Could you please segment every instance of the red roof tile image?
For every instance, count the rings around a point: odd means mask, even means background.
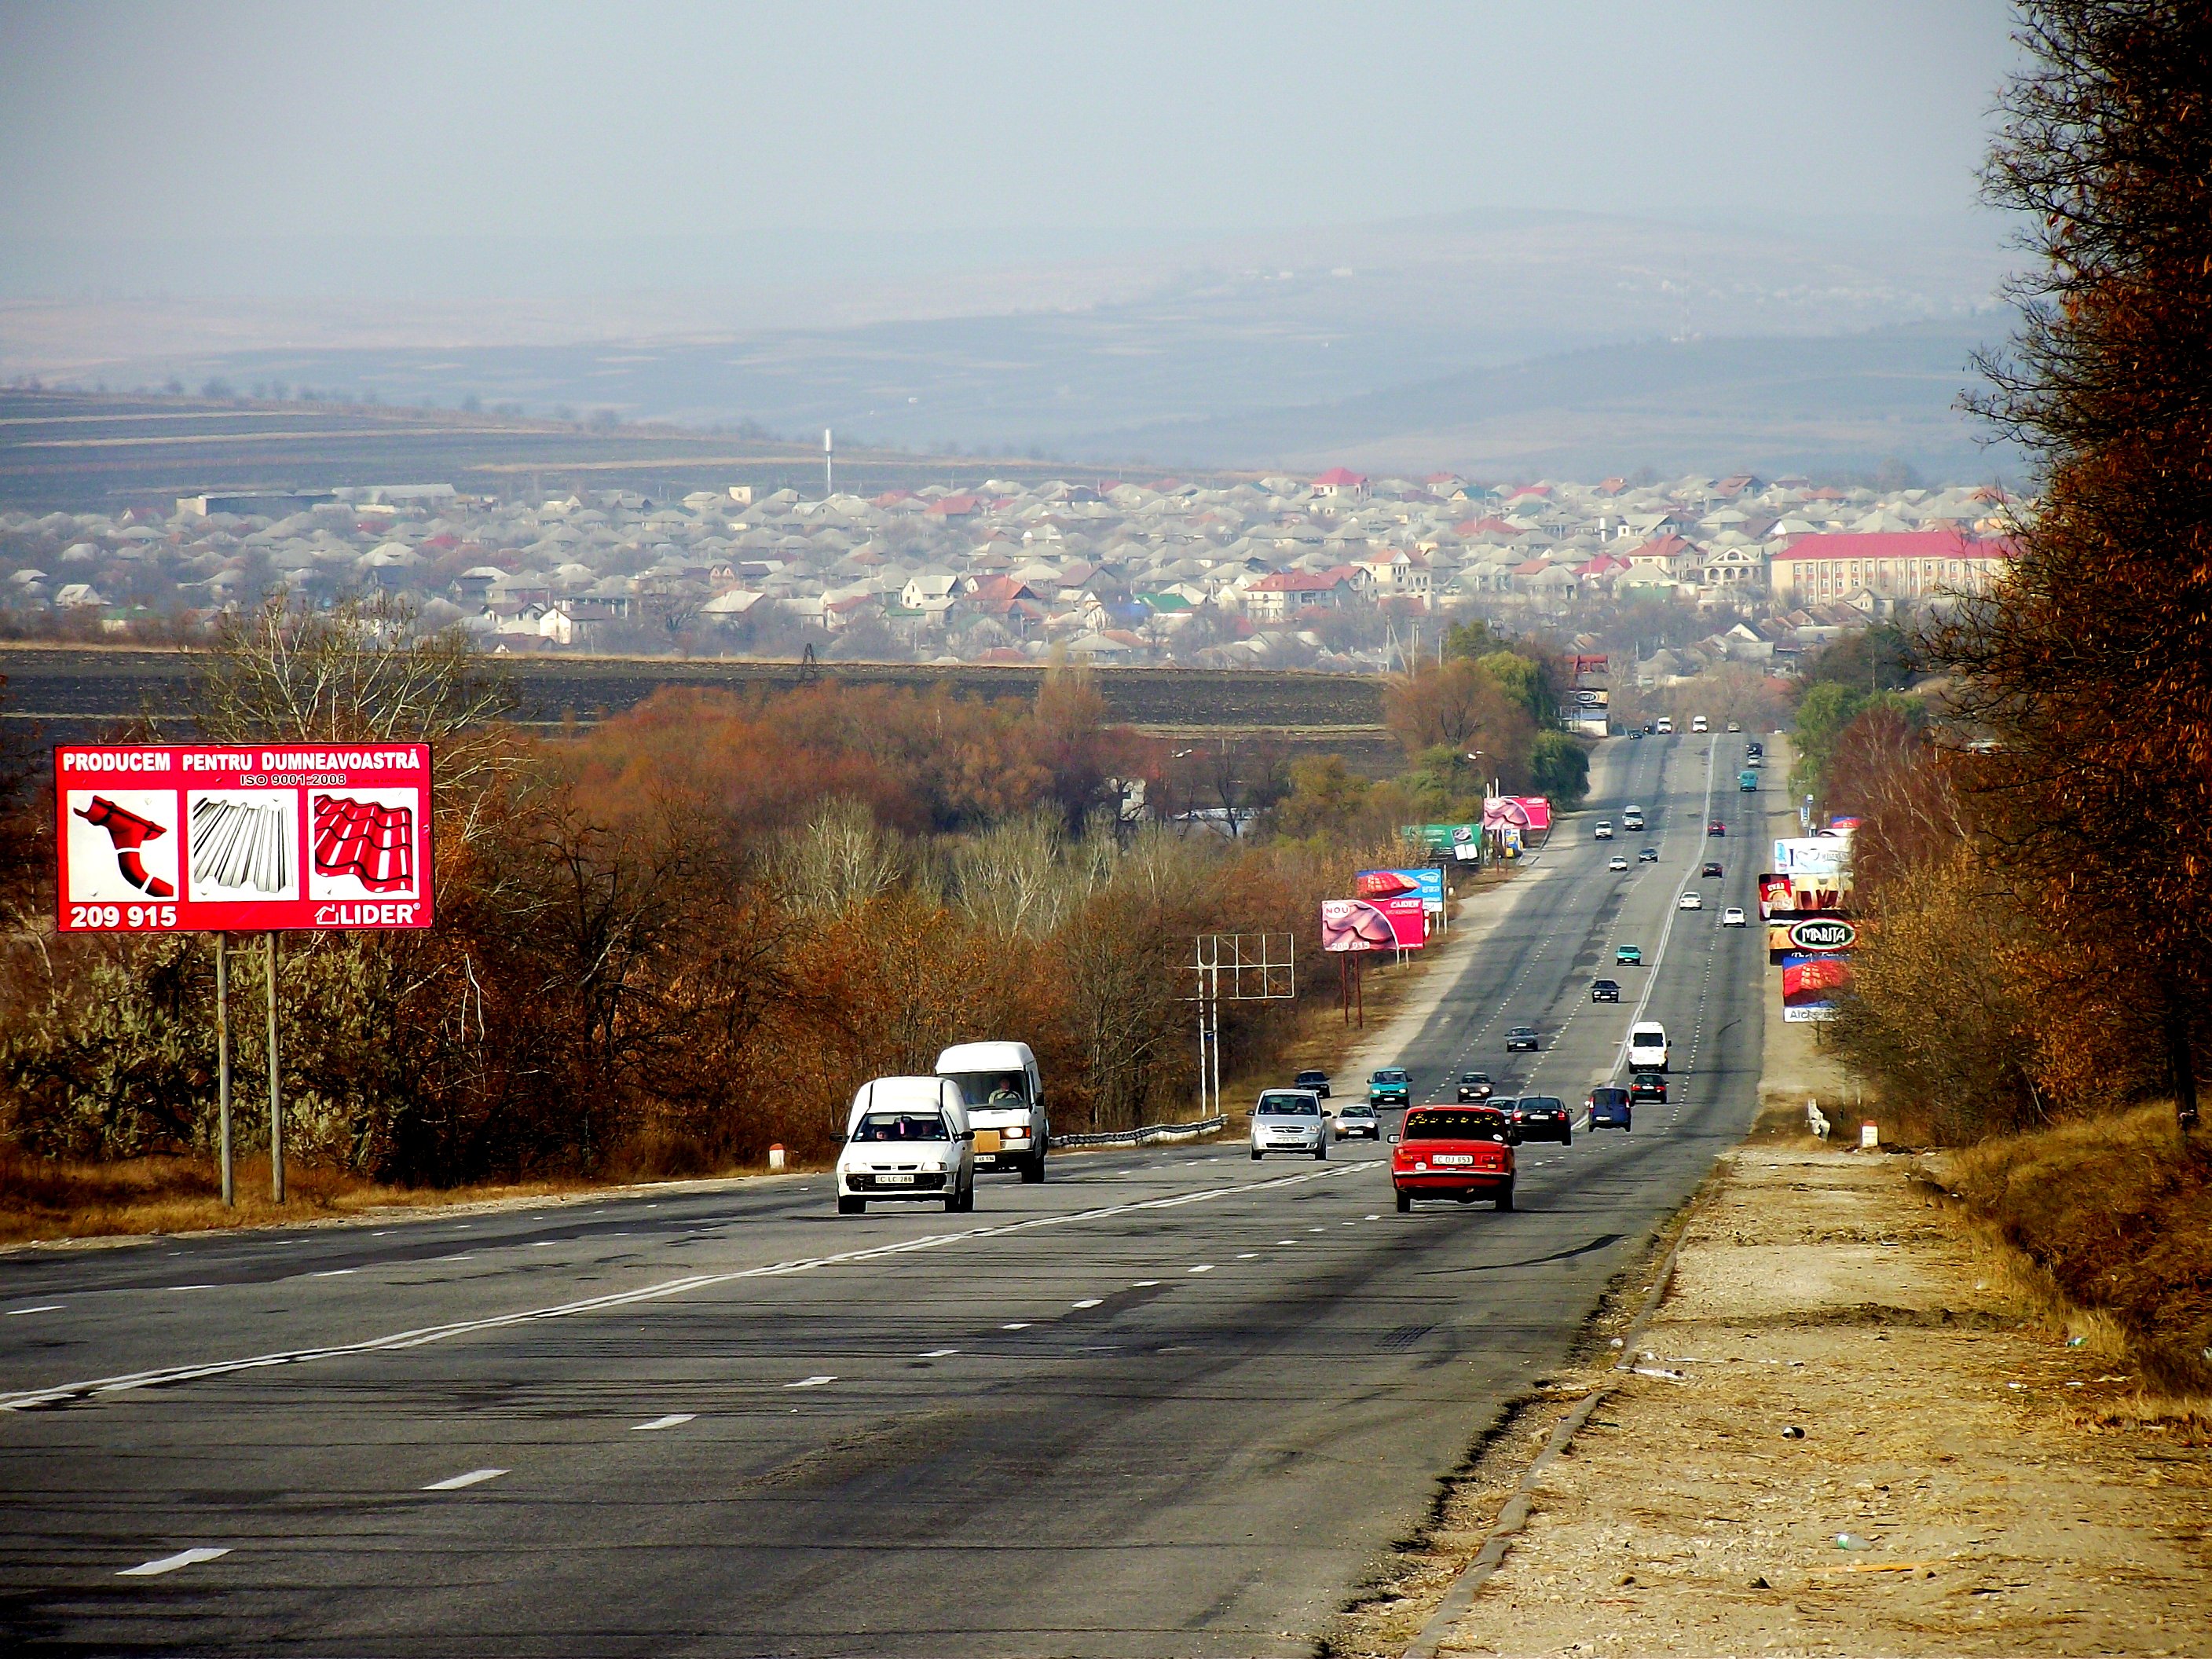
[[[356,876],[371,891],[404,890],[412,886],[412,811],[406,806],[386,806],[343,797],[317,795],[313,803],[313,862],[318,874]]]

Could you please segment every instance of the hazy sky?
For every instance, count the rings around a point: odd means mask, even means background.
[[[1127,3],[624,3],[128,4],[0,0],[0,236],[613,235],[769,234],[788,225],[877,236],[1048,227],[1157,237],[1498,206],[1594,210],[1945,214],[1969,207],[1994,90],[2011,60],[2008,11],[1995,0],[1467,4]]]

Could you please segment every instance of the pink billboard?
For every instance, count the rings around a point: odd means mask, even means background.
[[[1552,807],[1547,797],[1538,796],[1500,796],[1486,799],[1484,811],[1484,825],[1486,830],[1500,831],[1513,828],[1533,833],[1547,833],[1553,826]]]
[[[1427,937],[1425,908],[1420,893],[1415,890],[1368,899],[1344,899],[1324,901],[1322,906],[1322,948],[1329,953],[1422,948]]]

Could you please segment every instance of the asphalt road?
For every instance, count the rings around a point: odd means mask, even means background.
[[[1614,1068],[1629,1017],[1644,997],[1676,1042],[1676,1097],[1638,1111],[1635,1130],[1523,1148],[1516,1212],[1437,1205],[1396,1215],[1376,1146],[1340,1144],[1328,1160],[1250,1161],[1239,1146],[1062,1157],[1042,1187],[987,1179],[972,1217],[916,1209],[838,1218],[818,1176],[411,1222],[156,1242],[0,1260],[0,1623],[19,1651],[471,1655],[1302,1655],[1377,1553],[1418,1523],[1439,1479],[1509,1401],[1558,1362],[1606,1283],[1753,1117],[1760,1036],[1759,929],[1720,930],[1718,904],[1750,902],[1757,853],[1732,783],[1741,738],[1605,744],[1591,809],[1555,835],[1404,1059],[1429,1099],[1468,1065],[1574,1098]],[[1588,824],[1636,799],[1662,860],[1614,876]],[[1644,947],[1620,1008],[1589,1004],[1587,981],[1619,941]],[[1504,1029],[1525,1020],[1545,1033],[1539,1055],[1504,1055]],[[1703,836],[1708,778],[1729,840]],[[1703,886],[1709,909],[1674,912],[1683,886]],[[1724,882],[1696,878],[1709,853],[1728,865]]]

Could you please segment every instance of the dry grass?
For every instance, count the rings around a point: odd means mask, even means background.
[[[1992,1270],[2010,1273],[2021,1299],[2065,1323],[2085,1344],[2124,1344],[2153,1388],[2194,1397],[2212,1389],[2212,1146],[2201,1136],[2185,1139],[2176,1128],[2171,1106],[2156,1105],[1986,1142],[1942,1157],[1940,1178],[2020,1261],[2009,1268],[1999,1259]]]
[[[236,1206],[222,1206],[217,1176],[212,1164],[179,1158],[149,1158],[100,1164],[58,1162],[0,1152],[0,1245],[94,1237],[174,1233],[323,1220],[399,1208],[428,1208],[547,1198],[603,1189],[610,1183],[560,1180],[430,1188],[390,1187],[313,1166],[290,1165],[287,1170],[288,1203],[281,1207],[271,1201],[267,1158],[240,1159],[235,1169]]]

